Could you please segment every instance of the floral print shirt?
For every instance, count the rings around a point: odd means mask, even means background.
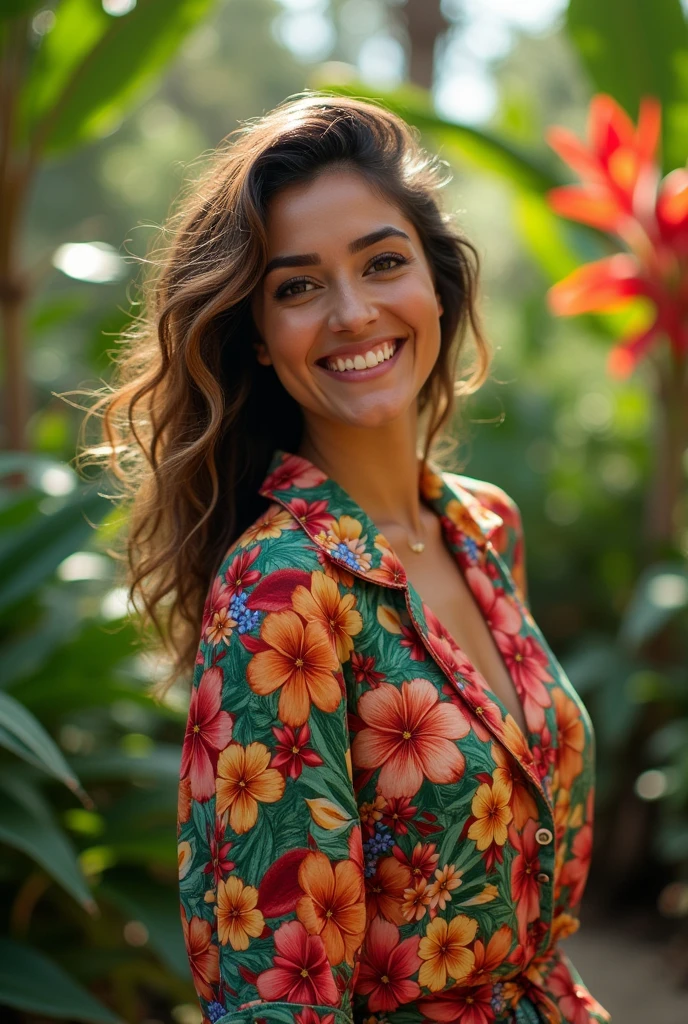
[[[403,564],[369,517],[338,484],[308,460],[278,449],[260,493],[270,505],[230,548],[207,594],[180,771],[178,836],[181,924],[205,1024],[499,1024],[587,1024],[610,1021],[560,946],[575,929],[591,856],[594,782],[594,735],[586,709],[540,632],[526,603],[521,515],[513,500],[498,486],[427,466],[419,481],[420,494],[441,520],[444,538],[489,626],[523,705],[526,734],[407,579]]]

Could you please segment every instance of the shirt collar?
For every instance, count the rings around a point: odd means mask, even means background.
[[[402,587],[407,584],[402,564],[389,543],[368,515],[338,483],[307,459],[278,448],[274,451],[266,477],[259,491],[262,496],[277,502],[286,508],[315,543],[346,570],[389,586]],[[458,475],[444,472],[429,460],[419,475],[419,492],[426,502],[439,515],[448,544],[454,551],[466,545],[473,546],[478,561],[483,561],[491,537],[503,524],[502,518],[484,505],[462,484]]]

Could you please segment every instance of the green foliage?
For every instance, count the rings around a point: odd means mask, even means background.
[[[680,0],[605,0],[604,4],[592,0],[570,0],[568,11],[568,31],[592,80],[595,91],[606,92],[615,97],[635,121],[640,99],[645,95],[655,96],[661,101],[663,113],[663,147],[665,172],[685,164],[688,132],[688,28]]]
[[[125,15],[114,17],[105,12],[99,0],[63,0],[57,9],[55,24],[41,47],[26,84],[22,102],[21,127],[32,144],[39,140],[43,149],[54,154],[111,131],[120,121],[131,105],[155,80],[193,26],[208,13],[214,0],[141,0]]]

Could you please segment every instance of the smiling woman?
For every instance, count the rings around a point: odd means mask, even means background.
[[[205,1024],[421,1024],[432,1021],[466,1024],[588,1024],[609,1020],[562,950],[560,941],[575,930],[591,854],[594,784],[594,736],[585,708],[534,622],[527,602],[523,537],[518,507],[502,489],[486,481],[442,471],[430,453],[459,396],[477,388],[487,375],[488,353],[476,308],[478,258],[439,203],[442,168],[398,117],[369,102],[311,94],[291,101],[241,129],[182,207],[164,264],[148,288],[147,315],[130,335],[116,388],[100,404],[111,463],[133,505],[128,545],[131,587],[173,652],[176,673],[194,672],[180,771],[178,827],[181,924]],[[457,360],[471,327],[478,360],[467,379],[457,381]]]

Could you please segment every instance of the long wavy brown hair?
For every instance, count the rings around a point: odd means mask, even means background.
[[[141,313],[121,338],[111,385],[94,393],[82,430],[95,416],[99,427],[97,444],[82,445],[77,464],[105,464],[129,513],[120,554],[132,604],[139,610],[147,638],[152,632],[168,656],[169,674],[152,689],[160,696],[174,680],[191,674],[199,641],[204,601],[213,576],[232,542],[265,510],[266,501],[257,494],[275,447],[296,451],[302,438],[301,408],[281,385],[272,367],[257,363],[254,346],[259,337],[250,311],[251,294],[260,281],[267,261],[266,215],[271,198],[285,186],[309,181],[332,163],[355,169],[414,224],[424,247],[442,304],[440,356],[418,399],[424,460],[435,448],[453,412],[455,396],[474,392],[488,376],[490,353],[476,305],[480,262],[476,247],[456,228],[453,215],[442,210],[439,191],[451,177],[444,162],[421,147],[417,131],[379,103],[309,91],[286,101],[262,117],[243,122],[216,150],[202,176],[186,190],[149,257],[141,294]],[[470,326],[476,353],[457,381],[459,359]]]

